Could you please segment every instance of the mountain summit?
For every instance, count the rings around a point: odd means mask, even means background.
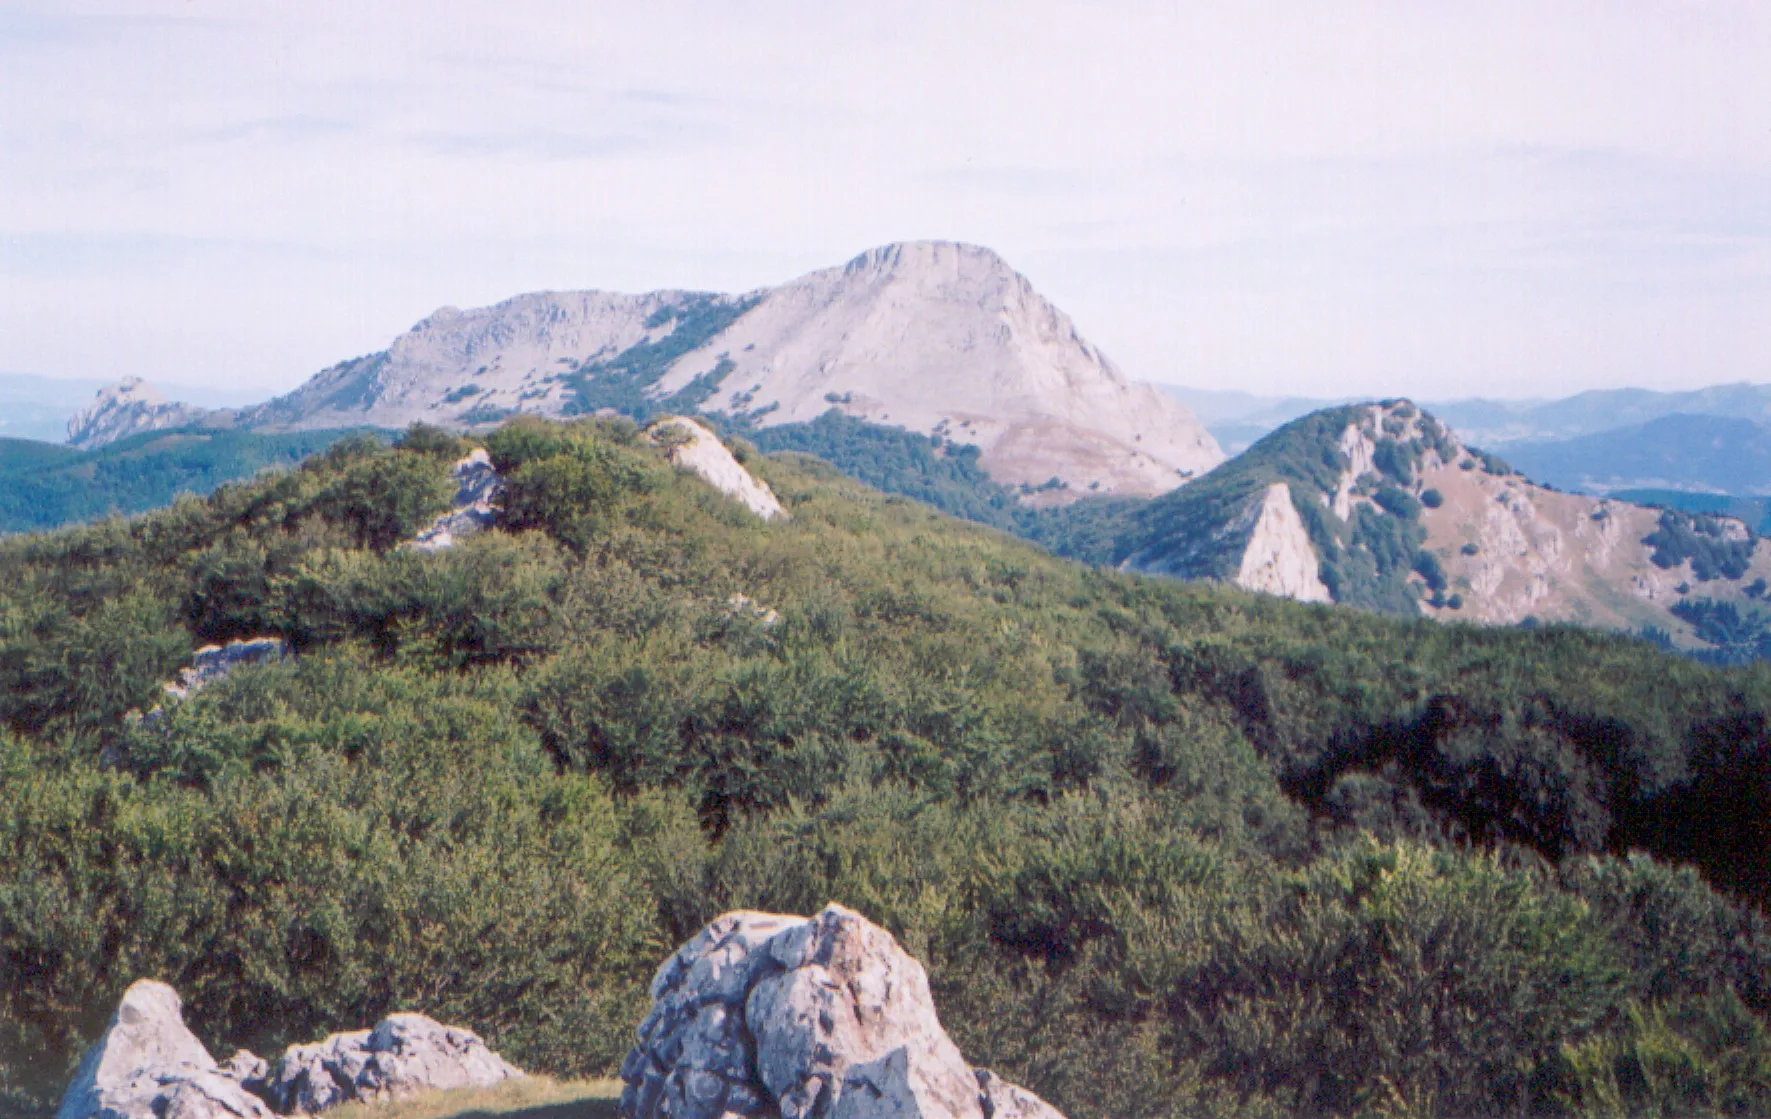
[[[1695,648],[1718,643],[1716,618],[1753,608],[1771,582],[1771,558],[1745,524],[1732,518],[1663,510],[1536,485],[1494,456],[1465,445],[1451,429],[1407,400],[1324,408],[1282,427],[1194,485],[1156,499],[1131,513],[1111,558],[1129,568],[1189,578],[1210,578],[1305,601],[1344,603],[1386,612],[1496,623],[1561,620],[1608,628],[1657,630]]]
[[[454,427],[486,426],[520,412],[562,417],[609,408],[641,418],[663,411],[720,413],[764,427],[809,421],[829,410],[979,448],[983,467],[999,482],[1031,488],[1058,480],[1041,498],[1061,500],[1086,493],[1159,494],[1221,462],[1221,449],[1184,405],[1149,385],[1133,383],[999,255],[985,248],[946,241],[888,245],[777,287],[736,295],[670,290],[638,295],[587,292],[526,294],[485,309],[439,309],[380,352],[334,365],[289,395],[242,413],[241,422],[259,430],[285,430],[424,422]]]
[[[154,386],[136,377],[127,377],[117,383],[101,388],[90,403],[72,416],[67,425],[68,442],[77,448],[88,449],[113,442],[128,435],[189,425],[221,414],[189,404],[166,401]]]

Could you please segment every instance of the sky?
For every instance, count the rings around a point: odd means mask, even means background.
[[[332,362],[378,349],[440,305],[479,306],[530,290],[748,289],[781,282],[896,239],[946,238],[995,248],[1133,378],[1273,395],[1549,396],[1622,385],[1668,388],[1771,379],[1771,5],[1754,2],[1454,2],[1014,3],[392,2],[133,0],[114,3],[0,3],[0,370],[69,378],[123,377],[280,393]]]

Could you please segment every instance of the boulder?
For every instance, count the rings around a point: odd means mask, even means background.
[[[163,688],[169,696],[181,699],[224,677],[237,668],[247,665],[279,661],[292,655],[292,648],[287,641],[277,637],[258,637],[228,642],[224,645],[208,645],[194,651],[192,667],[180,671],[177,681],[164,684]]]
[[[812,919],[739,911],[714,920],[666,961],[652,983],[653,1008],[639,1029],[639,1042],[623,1064],[622,1114],[630,1119],[721,1119],[735,1115],[791,1119],[1063,1119],[1037,1096],[968,1065],[937,1019],[925,971],[887,932],[845,907],[830,905]]]
[[[57,1110],[55,1119],[270,1119],[271,1112],[235,1075],[240,1054],[224,1069],[183,1023],[181,999],[169,985],[151,980],[139,980],[128,989],[103,1036],[85,1055]]]
[[[659,421],[648,430],[652,440],[666,447],[667,456],[673,464],[698,476],[766,521],[791,519],[766,483],[751,474],[710,430],[694,420],[677,417]]]
[[[432,1090],[490,1086],[524,1074],[496,1054],[475,1033],[441,1024],[421,1014],[403,1013],[388,1016],[372,1029],[336,1034],[318,1043],[289,1047],[266,1084],[266,1094],[278,1111],[314,1113],[347,1102],[392,1099]]]
[[[477,448],[454,465],[451,473],[458,486],[450,511],[439,516],[410,542],[410,546],[425,551],[436,551],[453,546],[458,540],[485,531],[495,523],[504,491],[504,483],[484,448]]]

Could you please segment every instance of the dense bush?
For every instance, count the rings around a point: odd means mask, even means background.
[[[837,899],[884,923],[929,965],[944,1020],[972,1058],[1033,1086],[1078,1119],[1109,1115],[1759,1111],[1771,1109],[1771,942],[1760,914],[1771,892],[1771,670],[1706,668],[1633,640],[1558,627],[1504,630],[1410,622],[1084,568],[847,481],[809,458],[747,456],[792,510],[791,522],[764,524],[665,461],[627,422],[519,422],[487,438],[511,485],[503,528],[432,555],[397,546],[446,496],[452,437],[418,430],[393,448],[349,443],[299,469],[130,521],[0,543],[0,1108],[42,1115],[129,980],[150,973],[178,985],[206,1042],[265,1051],[408,1007],[475,1026],[518,1063],[552,1073],[610,1074],[645,1007],[644,983],[662,955],[717,912],[739,905],[805,911]],[[248,669],[143,719],[194,644],[263,632],[294,641],[295,661]],[[1406,573],[1419,547],[1386,542]]]
[[[1701,581],[1723,578],[1737,581],[1747,572],[1757,539],[1749,533],[1738,536],[1730,535],[1723,521],[1713,517],[1668,509],[1662,512],[1657,528],[1641,541],[1652,548],[1651,561],[1661,568],[1674,568],[1687,560],[1691,562],[1693,574]]]

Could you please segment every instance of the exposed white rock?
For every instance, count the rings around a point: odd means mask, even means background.
[[[395,340],[387,351],[331,366],[293,393],[243,413],[246,426],[269,430],[374,424],[400,428],[416,420],[463,427],[516,411],[557,416],[579,402],[568,380],[580,368],[668,338],[689,319],[707,323],[708,337],[672,364],[648,390],[661,398],[709,374],[718,382],[705,410],[747,414],[765,425],[810,420],[834,406],[853,416],[981,447],[983,465],[999,482],[1037,486],[1056,476],[1070,487],[1040,494],[1048,502],[1090,493],[1162,493],[1222,460],[1217,443],[1181,402],[1151,386],[1133,382],[1082,337],[1073,323],[991,250],[946,242],[910,242],[872,250],[843,265],[745,295],[710,295],[670,291],[631,296],[601,292],[535,293],[469,312],[444,307]]]
[[[504,484],[485,448],[477,448],[453,465],[451,474],[458,485],[451,510],[439,516],[410,542],[410,546],[425,551],[435,551],[452,547],[458,540],[481,533],[494,524],[501,507],[500,502],[504,493]]]
[[[652,983],[653,1006],[623,1067],[622,1113],[630,1119],[718,1119],[729,1116],[779,1116],[783,1119],[883,1119],[887,1117],[1063,1119],[1037,1097],[967,1064],[936,1018],[925,971],[885,931],[839,905],[831,905],[811,919],[741,911],[717,918],[667,960]]]
[[[667,456],[676,465],[695,474],[766,521],[788,519],[788,515],[768,486],[749,472],[711,431],[697,421],[674,416],[659,422],[649,429],[650,437],[667,448]]]
[[[1376,445],[1371,435],[1366,432],[1362,423],[1351,424],[1343,431],[1339,446],[1348,463],[1340,475],[1332,503],[1333,510],[1343,521],[1351,519],[1353,504],[1353,490],[1358,480],[1375,471],[1374,457]],[[1381,421],[1381,405],[1370,405],[1368,411],[1373,423]]]
[[[1311,602],[1329,602],[1333,600],[1328,588],[1319,578],[1320,560],[1306,528],[1292,501],[1288,484],[1279,481],[1267,487],[1259,502],[1252,504],[1242,516],[1253,521],[1234,583],[1246,589]]]
[[[100,389],[93,401],[70,418],[67,427],[69,444],[82,449],[91,449],[138,433],[185,426],[201,422],[218,414],[192,405],[166,401],[152,385],[136,377],[130,377]]]
[[[318,1043],[291,1046],[280,1059],[265,1091],[280,1112],[315,1113],[347,1102],[395,1099],[425,1091],[490,1086],[524,1074],[488,1048],[482,1039],[470,1031],[442,1025],[423,1015],[407,1013],[389,1015],[372,1029],[336,1034]]]
[[[184,698],[242,666],[280,661],[292,655],[292,648],[287,641],[277,637],[259,637],[232,641],[222,645],[207,645],[193,652],[193,666],[182,670],[175,681],[163,685],[164,691],[171,697]]]
[[[56,1119],[268,1119],[272,1112],[241,1083],[249,1069],[233,1060],[224,1070],[183,1023],[181,999],[169,985],[153,980],[138,980],[126,992],[103,1037],[86,1053],[56,1112]]]
[[[1149,385],[1134,383],[1082,336],[1074,324],[994,251],[974,245],[926,241],[888,245],[862,254],[840,267],[815,272],[764,293],[758,305],[716,338],[676,363],[662,385],[670,391],[717,367],[722,357],[732,364],[707,408],[757,413],[764,426],[812,420],[835,404],[849,415],[925,433],[938,430],[950,441],[980,446],[983,466],[1001,483],[1039,485],[1055,476],[1069,484],[1069,493],[1163,493],[1224,459],[1216,442],[1183,404]]]

